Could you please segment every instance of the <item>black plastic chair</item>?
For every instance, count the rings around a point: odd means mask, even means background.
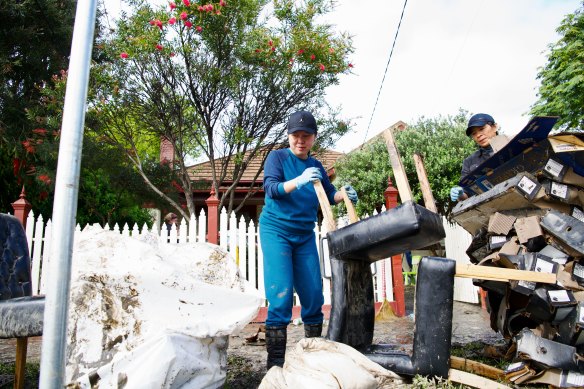
[[[14,387],[20,389],[24,387],[24,378],[28,341],[28,337],[43,335],[44,296],[32,296],[31,264],[25,232],[23,226],[15,217],[5,214],[0,214],[0,338],[5,339],[17,338]]]

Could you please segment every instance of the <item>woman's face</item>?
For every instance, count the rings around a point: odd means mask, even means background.
[[[491,138],[495,137],[497,133],[497,125],[487,124],[481,127],[473,127],[470,134],[471,138],[481,147],[485,147],[489,145]]]
[[[306,159],[308,156],[308,154],[314,144],[317,135],[300,130],[288,135],[291,152],[292,150],[293,154],[302,159]]]

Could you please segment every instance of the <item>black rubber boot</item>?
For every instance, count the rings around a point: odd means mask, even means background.
[[[305,337],[308,338],[317,337],[321,337],[322,333],[322,323],[318,324],[304,324]]]
[[[285,358],[287,335],[287,326],[266,326],[266,348],[268,353],[267,364],[268,371],[271,367],[276,366],[283,367]]]

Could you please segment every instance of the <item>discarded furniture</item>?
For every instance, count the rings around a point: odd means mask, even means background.
[[[332,279],[332,304],[327,339],[347,344],[359,350],[375,362],[399,374],[410,375],[417,374],[448,377],[452,320],[453,293],[455,262],[441,258],[423,258],[418,268],[419,281],[416,293],[416,326],[414,338],[414,352],[412,357],[404,353],[396,353],[372,344],[374,325],[374,307],[373,286],[370,267],[371,263],[405,251],[419,249],[440,241],[445,234],[440,216],[410,201],[395,208],[328,233],[327,238],[331,263]]]
[[[0,339],[17,338],[14,388],[23,388],[27,348],[29,337],[42,335],[43,327],[44,303],[44,296],[32,296],[31,270],[31,264],[25,232],[22,225],[15,217],[0,213]]]

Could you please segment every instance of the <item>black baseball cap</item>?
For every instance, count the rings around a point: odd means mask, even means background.
[[[317,127],[316,120],[310,112],[301,110],[293,113],[290,115],[287,126],[287,131],[289,135],[297,131],[304,131],[311,134],[317,134]]]
[[[472,116],[469,121],[468,124],[466,131],[466,135],[470,137],[471,129],[474,127],[481,127],[487,124],[491,124],[491,125],[495,124],[495,120],[494,119],[491,115],[483,113],[479,113]]]

